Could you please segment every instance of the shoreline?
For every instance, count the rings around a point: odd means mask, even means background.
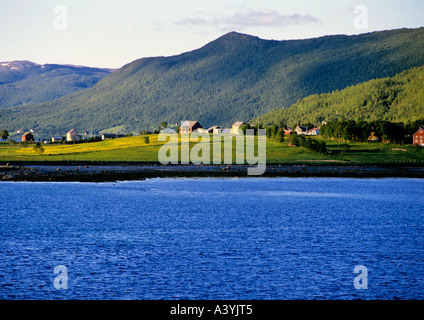
[[[20,181],[37,182],[53,181],[74,182],[113,182],[125,180],[140,180],[151,178],[194,177],[319,177],[362,178],[424,178],[424,167],[406,166],[349,165],[331,164],[326,165],[300,164],[289,164],[267,165],[265,173],[257,176],[247,175],[247,169],[255,166],[239,165],[166,165],[147,163],[141,164],[125,163],[91,164],[70,162],[66,163],[45,164],[35,163],[10,163],[0,166],[0,181]]]

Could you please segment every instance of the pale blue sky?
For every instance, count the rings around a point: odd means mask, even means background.
[[[19,60],[29,60],[38,63],[58,63],[117,68],[138,58],[153,56],[169,56],[196,49],[230,31],[236,31],[253,35],[266,39],[299,39],[336,34],[353,34],[401,28],[416,28],[424,26],[424,0],[418,0],[289,0],[263,0],[259,1],[243,0],[68,0],[0,0],[0,61]],[[368,29],[358,29],[353,26],[357,15],[354,11],[357,5],[364,5],[368,11]],[[63,12],[55,13],[53,9],[62,4],[67,10],[67,29],[55,29],[55,21],[64,27]]]

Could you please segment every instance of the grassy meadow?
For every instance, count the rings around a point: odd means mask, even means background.
[[[42,144],[42,150],[37,150],[31,142],[26,147],[19,144],[11,145],[7,142],[0,143],[0,164],[11,162],[63,161],[106,162],[140,162],[153,163],[158,162],[159,149],[166,142],[158,141],[158,135],[150,135],[146,136],[135,136],[89,143],[69,144]],[[328,154],[323,155],[301,147],[290,147],[286,141],[281,143],[270,140],[266,140],[266,159],[268,164],[323,164],[386,165],[424,165],[424,148],[416,147],[409,145],[400,145],[377,143],[362,143],[358,142],[348,143],[349,147],[346,151],[346,143],[323,139],[319,137],[313,137],[313,139],[327,142]],[[236,159],[236,144],[234,138],[232,149],[234,164]],[[198,143],[189,142],[190,149]],[[145,137],[149,137],[149,141],[146,145]]]

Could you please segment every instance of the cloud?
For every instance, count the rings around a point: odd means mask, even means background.
[[[204,25],[209,24],[207,20],[200,18],[188,18],[186,19],[185,19],[175,22],[175,24],[184,25],[194,25],[192,26]]]
[[[265,27],[278,27],[302,25],[313,23],[320,23],[320,19],[307,14],[304,15],[297,13],[286,15],[280,14],[278,11],[264,10],[262,11],[250,11],[246,13],[240,12],[233,15],[209,20],[201,18],[191,18],[185,19],[175,22],[176,24],[194,26],[209,25],[222,28],[231,27],[243,28],[260,26]]]
[[[227,25],[233,25],[242,27],[259,26],[283,26],[302,25],[310,23],[316,23],[320,20],[316,18],[309,15],[302,15],[298,13],[293,14],[289,15],[283,15],[275,11],[263,10],[265,11],[251,11],[247,13],[237,13],[232,16],[221,19],[220,23]]]

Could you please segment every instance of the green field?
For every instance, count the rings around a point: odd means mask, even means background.
[[[144,143],[144,136],[135,136],[90,143],[70,144],[51,144],[43,145],[43,153],[38,152],[31,142],[26,148],[18,143],[14,146],[4,143],[0,143],[0,164],[11,162],[81,161],[96,162],[158,162],[158,156],[159,150],[164,143],[158,141],[158,135],[149,135],[149,144]],[[351,149],[342,151],[346,144],[317,137],[313,138],[325,142],[330,153],[325,155],[319,154],[301,147],[289,147],[286,141],[281,143],[269,140],[266,141],[266,159],[268,164],[352,164],[365,165],[369,164],[384,165],[411,165],[424,166],[424,148],[416,147],[409,145],[401,145],[377,143],[348,143]],[[234,164],[236,157],[236,145],[234,140],[232,148]],[[197,143],[190,142],[190,149]]]

